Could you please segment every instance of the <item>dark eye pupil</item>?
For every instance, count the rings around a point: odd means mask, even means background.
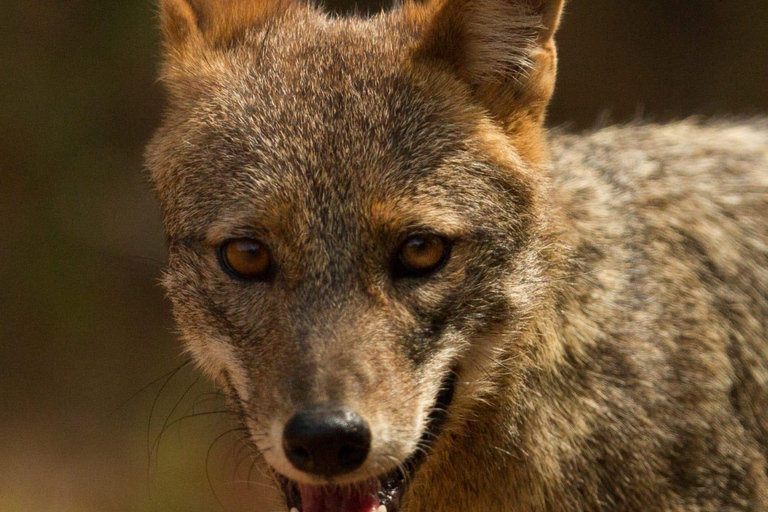
[[[237,249],[250,255],[255,255],[259,253],[262,249],[260,245],[256,243],[246,242],[239,244]]]
[[[428,242],[423,238],[414,238],[406,244],[408,249],[414,251],[420,252],[424,251],[427,247]]]

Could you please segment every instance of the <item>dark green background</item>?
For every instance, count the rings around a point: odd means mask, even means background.
[[[164,295],[157,283],[165,258],[159,213],[142,168],[142,149],[157,123],[164,96],[154,77],[157,66],[158,44],[152,0],[0,0],[0,295],[0,508],[3,512],[72,511],[208,511],[218,509],[212,488],[221,496],[227,510],[278,510],[266,505],[255,505],[246,486],[227,482],[247,478],[247,461],[237,475],[230,462],[238,452],[235,436],[222,437],[206,462],[207,448],[229,424],[217,415],[201,416],[170,425],[148,470],[147,438],[155,439],[167,421],[191,412],[212,411],[221,407],[191,368],[182,369],[160,394],[161,381],[121,406],[132,393],[183,362]],[[575,130],[608,120],[627,121],[639,117],[662,120],[697,115],[752,115],[768,111],[768,3],[764,0],[572,0],[560,36],[561,73],[549,124],[569,123]],[[160,395],[153,420],[149,423],[153,400]],[[191,384],[195,384],[177,407],[173,407]]]

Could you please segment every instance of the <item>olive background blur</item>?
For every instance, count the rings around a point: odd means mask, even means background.
[[[261,484],[245,485],[250,462],[235,433],[216,439],[233,426],[220,411],[223,404],[192,366],[152,383],[184,362],[166,300],[158,284],[165,258],[161,218],[142,165],[142,150],[159,120],[164,95],[155,78],[160,50],[154,0],[0,0],[0,365],[0,512],[74,511],[214,511],[222,506],[228,511],[272,511],[279,507],[252,501]],[[572,129],[588,128],[607,121],[662,120],[699,115],[754,115],[768,112],[768,1],[759,0],[571,0],[559,38],[561,70],[549,125],[569,124]]]

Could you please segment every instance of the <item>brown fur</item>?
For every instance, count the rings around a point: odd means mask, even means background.
[[[768,124],[765,120],[614,127],[579,136],[544,132],[543,116],[554,86],[556,55],[553,39],[563,3],[556,0],[455,0],[403,8],[368,19],[333,19],[313,8],[281,2],[163,0],[162,15],[167,54],[163,74],[171,98],[165,120],[148,151],[148,162],[165,214],[171,259],[166,284],[189,350],[204,369],[225,388],[265,462],[292,479],[325,484],[291,468],[280,453],[279,430],[290,415],[308,404],[333,401],[350,405],[371,423],[375,441],[368,462],[342,483],[388,472],[416,449],[443,376],[458,367],[459,383],[446,425],[412,483],[403,506],[406,512],[768,511]],[[450,260],[437,274],[423,281],[393,280],[387,271],[392,254],[403,237],[420,230],[436,231],[455,241]],[[252,236],[268,244],[279,267],[273,282],[239,283],[220,271],[214,250],[227,239]]]

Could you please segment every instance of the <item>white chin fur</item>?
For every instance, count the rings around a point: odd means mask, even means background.
[[[251,397],[250,380],[246,370],[242,365],[232,346],[227,340],[210,336],[198,336],[193,334],[185,333],[187,352],[191,354],[201,369],[215,381],[222,385],[221,376],[225,374],[229,375],[240,400],[247,403]]]

